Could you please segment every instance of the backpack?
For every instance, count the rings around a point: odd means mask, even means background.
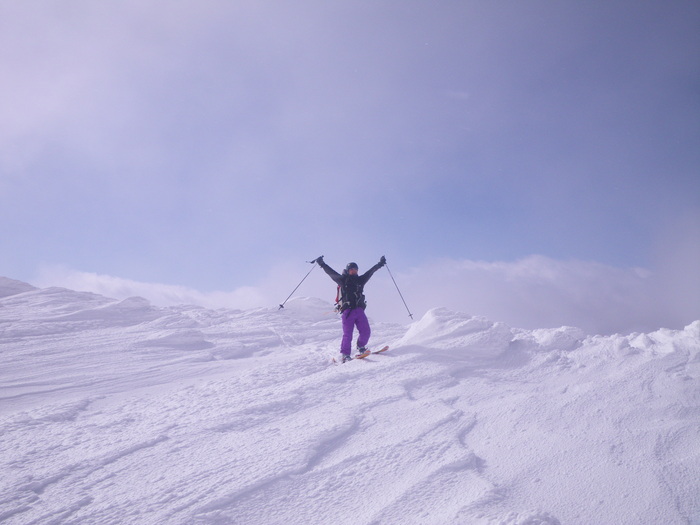
[[[335,303],[335,311],[339,313],[351,307],[352,302],[350,298],[345,298],[345,291],[342,285],[337,285],[337,289]],[[363,291],[363,286],[361,285],[355,293],[355,307],[366,308],[366,300]]]

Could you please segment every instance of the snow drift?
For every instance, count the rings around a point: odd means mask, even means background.
[[[121,301],[59,288],[40,289],[0,277],[0,522],[11,524],[73,523],[418,524],[699,523],[700,515],[700,321],[678,331],[608,336],[587,335],[573,327],[527,331],[439,307],[410,326],[374,323],[371,344],[391,344],[390,352],[338,366],[329,364],[339,344],[340,324],[328,303],[313,299],[293,299],[284,309],[212,310],[190,306],[155,308],[139,297]]]

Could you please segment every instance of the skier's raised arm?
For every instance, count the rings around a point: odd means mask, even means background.
[[[376,264],[361,276],[360,277],[362,283],[365,284],[371,277],[375,272],[381,268],[386,264],[386,260],[385,256],[382,256],[379,262]]]
[[[321,256],[316,259],[316,261],[323,270],[324,270],[326,274],[330,276],[333,281],[340,285],[342,282],[342,276],[328,265],[327,265],[323,259],[323,256]]]

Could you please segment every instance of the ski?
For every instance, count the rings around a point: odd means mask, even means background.
[[[368,356],[373,354],[377,354],[385,352],[389,349],[389,346],[387,345],[378,350],[374,351],[372,350],[368,350],[362,354],[359,355],[354,358],[356,359],[363,359]]]
[[[358,355],[352,358],[351,360],[359,359],[363,359],[367,357],[372,354],[377,354],[385,352],[389,349],[389,346],[387,345],[376,351],[367,350],[361,354]],[[332,361],[333,364],[342,364],[342,362],[340,363],[335,359],[337,358],[333,358]]]
[[[363,359],[367,357],[372,354],[376,354],[384,352],[388,350],[389,346],[387,345],[378,350],[374,351],[370,350],[366,350],[365,352],[361,354],[356,356],[354,359]]]

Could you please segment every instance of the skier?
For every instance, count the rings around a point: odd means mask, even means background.
[[[370,325],[365,313],[366,303],[363,291],[364,286],[374,273],[386,264],[386,259],[383,255],[379,262],[362,275],[358,275],[358,266],[355,262],[348,263],[342,275],[326,264],[321,256],[315,260],[340,288],[340,307],[343,330],[343,337],[341,343],[341,359],[343,363],[351,359],[351,350],[354,327],[357,326],[359,334],[357,341],[357,355],[364,353],[371,334]]]

